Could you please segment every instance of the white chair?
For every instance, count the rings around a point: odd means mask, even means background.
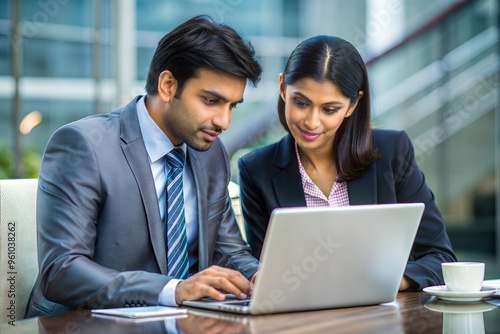
[[[23,318],[30,294],[38,273],[37,244],[36,209],[36,198],[38,179],[5,179],[0,181],[0,284],[0,323],[15,321]]]

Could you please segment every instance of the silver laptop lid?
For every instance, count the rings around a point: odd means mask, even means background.
[[[393,301],[396,297],[401,280],[424,208],[422,203],[333,207],[308,207],[275,209],[272,213],[263,248],[261,260],[261,267],[250,305],[251,314],[260,314],[376,304]]]

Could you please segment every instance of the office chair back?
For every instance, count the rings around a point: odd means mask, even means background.
[[[35,282],[38,272],[36,213],[36,198],[38,179],[2,179],[0,183],[0,286],[0,323],[10,323],[23,318],[30,293]]]

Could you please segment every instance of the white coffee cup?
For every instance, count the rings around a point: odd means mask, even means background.
[[[468,292],[475,292],[480,291],[484,278],[485,264],[481,262],[450,262],[448,263],[442,263],[442,270],[445,284],[449,291]]]

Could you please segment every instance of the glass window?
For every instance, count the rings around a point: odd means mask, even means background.
[[[47,25],[47,23],[72,25],[89,27],[92,26],[92,1],[48,0],[41,0],[37,1],[22,1],[22,9],[21,20],[26,22],[28,29],[44,29]]]
[[[91,77],[92,73],[92,48],[91,44],[85,43],[76,43],[63,41],[34,39],[28,39],[24,45],[24,50],[23,75],[28,76],[65,77]]]
[[[4,35],[0,35],[0,75],[9,75],[11,74],[10,55],[11,51],[10,46],[11,41],[8,36]]]

